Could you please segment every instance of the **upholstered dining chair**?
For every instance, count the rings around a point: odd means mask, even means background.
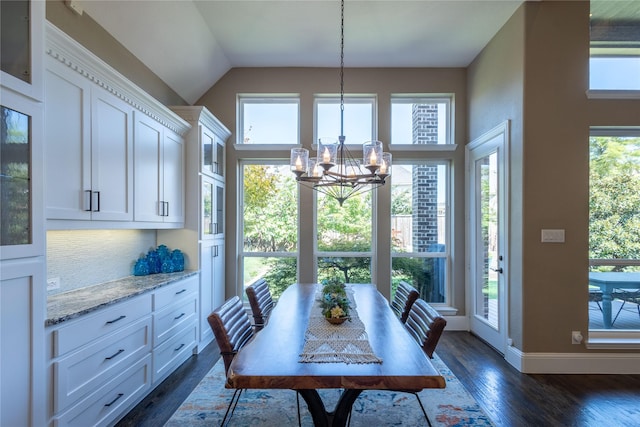
[[[393,299],[391,303],[391,308],[399,319],[405,324],[412,305],[419,297],[419,293],[417,289],[405,281],[401,281],[398,285]]]
[[[226,374],[236,354],[254,335],[254,330],[252,326],[248,315],[244,309],[242,302],[237,295],[225,301],[225,303],[210,314],[207,319],[210,326],[213,332],[223,360]],[[230,419],[236,407],[243,390],[241,389],[235,389],[220,426],[224,426],[228,415]]]
[[[419,298],[412,304],[405,324],[408,331],[418,343],[429,358],[433,358],[433,354],[445,327],[447,322],[436,310],[423,299]],[[405,390],[403,391],[413,394],[417,399],[428,425],[431,426],[429,418],[419,396],[417,391]]]
[[[405,326],[410,334],[422,348],[426,356],[433,359],[433,354],[445,327],[447,322],[434,308],[421,298],[416,298],[411,306],[406,321]],[[422,411],[428,426],[432,425],[417,391],[413,390],[394,390],[392,391],[414,394]],[[350,424],[351,413],[348,422]]]
[[[239,297],[235,296],[225,301],[225,303],[210,314],[207,319],[209,324],[212,329],[224,363],[225,371],[226,375],[235,356],[240,349],[254,337],[254,329]],[[242,389],[235,389],[222,421],[221,427],[225,427],[225,421],[230,421],[243,391]],[[298,409],[298,424],[301,425],[301,419],[298,393],[296,391],[296,398]]]
[[[262,329],[266,324],[274,305],[272,297],[267,283],[264,278],[260,278],[245,289],[253,315],[254,321],[254,327],[256,332]]]

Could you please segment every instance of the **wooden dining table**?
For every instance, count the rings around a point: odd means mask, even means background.
[[[419,391],[426,388],[445,388],[445,380],[390,308],[387,300],[370,284],[352,284],[348,285],[355,303],[358,318],[363,322],[371,349],[381,363],[309,362],[300,362],[311,311],[318,304],[317,295],[320,284],[293,284],[284,291],[270,315],[267,326],[239,351],[230,366],[226,387],[241,389],[295,389],[306,402],[315,426],[345,426],[353,403],[364,390],[404,390]],[[326,409],[318,389],[343,389],[333,410]]]

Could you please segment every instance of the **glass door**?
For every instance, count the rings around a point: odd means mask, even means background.
[[[468,290],[471,294],[471,330],[503,354],[506,349],[507,330],[506,323],[506,292],[507,288],[506,235],[506,206],[507,186],[505,162],[507,126],[500,126],[467,146],[467,166],[469,221],[469,240],[467,246],[469,265]]]

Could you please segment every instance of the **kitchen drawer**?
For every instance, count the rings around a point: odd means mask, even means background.
[[[196,337],[197,329],[194,321],[193,324],[189,326],[164,343],[153,352],[153,383],[155,384],[163,379],[177,367],[191,356],[196,345]]]
[[[178,331],[182,329],[189,323],[195,323],[197,318],[197,299],[195,294],[191,294],[189,298],[167,307],[161,311],[154,314],[154,339],[153,344],[155,348],[172,336]]]
[[[184,279],[174,284],[163,287],[155,291],[154,296],[154,310],[158,311],[170,304],[183,298],[192,293],[196,293],[198,289],[198,275]]]
[[[112,380],[67,411],[55,417],[55,427],[72,427],[103,426],[112,425],[122,414],[129,407],[140,400],[147,393],[151,386],[150,378],[151,362],[150,354],[134,364]]]
[[[81,346],[89,343],[121,328],[150,313],[152,308],[151,301],[151,294],[144,294],[128,301],[116,304],[90,315],[84,316],[70,324],[53,331],[53,353],[54,357],[62,355]]]
[[[115,333],[61,359],[53,364],[56,390],[54,401],[54,411],[59,412],[108,381],[124,369],[151,352],[151,316],[147,316]]]

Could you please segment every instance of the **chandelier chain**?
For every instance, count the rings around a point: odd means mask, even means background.
[[[336,200],[341,207],[347,199],[383,185],[391,173],[391,154],[383,152],[382,142],[378,141],[368,141],[363,144],[362,160],[356,160],[345,145],[344,126],[345,99],[344,94],[344,12],[345,0],[341,0],[340,45],[340,135],[337,142],[332,138],[319,138],[317,157],[309,158],[309,150],[305,148],[291,148],[290,167],[298,182],[307,186]]]
[[[340,122],[341,129],[340,138],[344,140],[344,0],[341,0],[341,41],[340,64],[340,114],[341,124]]]

